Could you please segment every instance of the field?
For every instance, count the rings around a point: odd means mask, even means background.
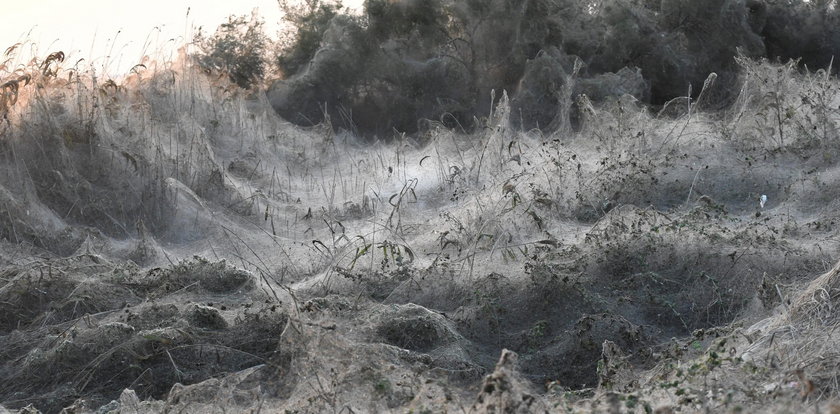
[[[309,128],[293,125],[277,116],[264,93],[239,90],[224,77],[206,73],[184,56],[167,64],[147,62],[116,82],[73,67],[56,52],[21,69],[0,74],[0,412],[160,412],[513,412],[839,412],[840,243],[840,82],[826,70],[808,72],[794,65],[739,58],[738,97],[725,109],[706,104],[705,96],[716,93],[713,75],[697,98],[677,98],[654,110],[627,95],[593,104],[582,97],[554,133],[512,128],[514,112],[505,92],[486,97],[492,108],[469,130],[431,120],[423,131],[384,141],[365,140],[327,120]]]

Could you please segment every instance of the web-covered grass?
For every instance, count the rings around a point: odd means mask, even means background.
[[[692,410],[825,403],[837,397],[836,356],[830,341],[836,321],[833,270],[801,292],[807,282],[833,268],[837,259],[839,83],[825,71],[803,73],[794,65],[740,60],[739,99],[726,111],[704,107],[704,97],[716,92],[712,75],[697,99],[678,98],[655,110],[625,96],[596,105],[576,97],[576,116],[552,134],[512,129],[510,104],[504,93],[493,94],[493,107],[472,134],[431,121],[422,133],[374,143],[325,122],[310,128],[296,127],[277,116],[263,93],[239,90],[222,74],[204,72],[185,55],[171,63],[142,64],[117,81],[68,64],[60,52],[0,74],[0,266],[0,345],[1,373],[19,384],[0,395],[3,405],[62,408],[84,393],[101,405],[133,386],[144,397],[163,399],[174,382],[191,384],[256,368],[277,389],[261,397],[278,407],[369,410],[421,406],[419,389],[427,377],[449,381],[445,388],[468,394],[506,348],[517,352],[525,391],[555,408],[610,402],[609,393],[621,396],[627,410],[669,404]],[[201,370],[199,344],[237,356]],[[439,407],[474,403],[458,395],[435,400]],[[26,373],[44,366],[56,367],[48,379]],[[368,386],[376,397],[372,403],[358,396]],[[129,303],[133,319],[115,319]],[[218,403],[241,408],[248,405],[233,398]],[[387,360],[398,368],[391,372],[375,364]]]

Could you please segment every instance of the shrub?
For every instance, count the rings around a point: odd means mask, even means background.
[[[801,63],[814,70],[828,67],[833,58],[840,55],[840,13],[835,0],[813,0],[809,2],[798,0],[765,0],[766,20],[762,33],[767,47],[768,58],[785,60],[801,58]]]
[[[264,77],[266,70],[266,62],[265,57],[269,42],[263,30],[263,22],[255,13],[249,18],[242,16],[229,16],[227,22],[220,25],[212,36],[206,36],[200,31],[194,36],[194,44],[198,46],[200,51],[195,56],[199,64],[205,69],[226,72],[232,82],[243,88],[247,89]]]
[[[786,58],[804,54],[808,66],[825,67],[840,44],[835,0],[708,0],[606,0],[597,2],[577,0],[366,0],[364,16],[342,15],[340,3],[308,0],[299,8],[291,8],[283,1],[293,33],[279,60],[289,80],[274,83],[268,93],[278,113],[295,123],[311,125],[329,116],[332,126],[380,136],[400,132],[416,132],[421,119],[430,119],[451,126],[475,127],[491,111],[491,91],[508,91],[514,111],[514,127],[554,131],[570,124],[576,94],[585,93],[595,103],[630,93],[637,99],[660,105],[690,92],[696,99],[710,73],[715,73],[715,89],[704,94],[706,109],[729,106],[739,89],[735,56],[759,58],[770,53]],[[567,67],[569,62],[578,62],[575,71]]]

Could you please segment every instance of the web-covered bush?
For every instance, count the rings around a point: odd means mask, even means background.
[[[715,72],[715,90],[704,93],[707,110],[732,104],[737,94],[739,78],[736,57],[760,58],[773,53],[785,58],[805,54],[804,63],[825,66],[840,40],[834,1],[768,0],[608,0],[596,2],[583,0],[461,0],[366,0],[363,15],[342,15],[338,8],[313,0],[302,9],[307,12],[295,18],[299,33],[281,60],[298,62],[283,71],[288,77],[271,85],[267,94],[276,110],[295,123],[313,126],[328,117],[333,127],[351,129],[366,135],[387,136],[396,132],[415,132],[422,118],[466,128],[481,125],[475,122],[491,112],[491,92],[508,91],[514,110],[511,120],[516,128],[552,131],[570,123],[577,95],[585,92],[594,104],[630,94],[642,102],[660,105],[680,96],[698,97],[708,76]],[[570,71],[568,62],[577,61],[577,70]]]
[[[362,16],[334,16],[323,35],[318,50],[307,64],[291,76],[274,84],[269,90],[269,98],[280,114],[296,123],[309,125],[321,122],[328,114],[333,126],[359,130],[367,134],[387,135],[395,131],[416,131],[419,119],[431,119],[454,125],[471,126],[473,118],[489,113],[491,90],[515,90],[525,70],[526,60],[537,56],[549,33],[548,2],[540,1],[526,3],[508,0],[487,2],[423,1],[398,1],[370,0],[365,3],[366,14]]]
[[[785,0],[764,0],[763,5],[766,9],[766,24],[762,31],[767,49],[767,57],[771,59],[779,58],[783,61],[801,58],[801,63],[806,65],[812,70],[827,68],[833,58],[840,56],[840,13],[836,0],[813,0],[809,2]]]

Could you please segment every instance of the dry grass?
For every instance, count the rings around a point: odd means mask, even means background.
[[[595,106],[581,97],[582,124],[553,134],[514,131],[506,95],[472,135],[430,121],[424,137],[404,137],[392,143],[361,143],[351,133],[326,126],[295,128],[276,116],[263,95],[246,93],[219,76],[198,70],[187,58],[167,63],[142,62],[122,79],[102,79],[80,67],[67,67],[59,51],[16,69],[0,68],[0,208],[0,308],[4,310],[0,335],[0,376],[25,382],[0,398],[9,407],[37,406],[54,411],[85,397],[91,411],[117,397],[125,406],[152,397],[148,407],[348,412],[422,410],[478,411],[515,406],[572,412],[725,411],[781,412],[832,407],[838,396],[837,301],[837,216],[838,81],[826,72],[804,73],[792,66],[742,60],[742,94],[732,109],[709,113],[700,99],[680,98],[658,112],[626,97]],[[52,368],[50,379],[32,374],[32,366]],[[715,92],[712,76],[702,94]]]

